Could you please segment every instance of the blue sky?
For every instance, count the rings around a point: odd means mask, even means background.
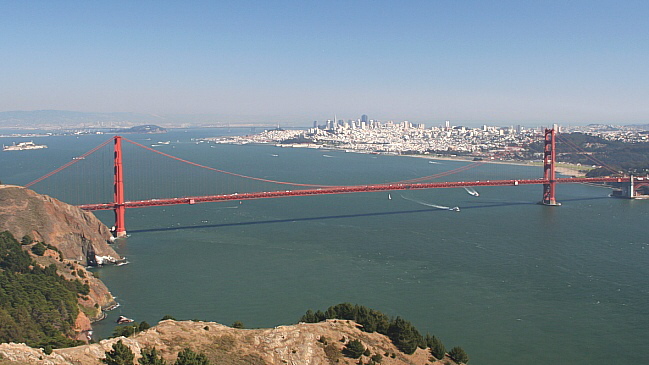
[[[0,1],[0,111],[52,109],[100,112],[134,112],[158,114],[206,114],[217,120],[235,122],[280,122],[307,125],[314,120],[325,120],[336,114],[342,119],[357,119],[364,113],[375,119],[435,123],[445,120],[470,123],[496,122],[530,124],[549,122],[576,123],[605,122],[619,124],[649,121],[649,2],[645,1],[261,1],[17,1]]]

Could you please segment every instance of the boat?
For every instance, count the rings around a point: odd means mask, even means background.
[[[448,210],[459,212],[460,210],[460,208],[456,206],[456,207],[451,208]]]
[[[166,145],[170,144],[170,141],[158,141],[157,143],[162,145]]]
[[[388,200],[392,200],[391,194],[388,194]]]
[[[131,323],[135,321],[134,320],[121,315],[120,315],[116,321],[117,324]]]
[[[28,142],[21,142],[17,144],[14,142],[11,146],[7,146],[3,145],[3,151],[15,151],[28,150],[43,149],[47,148],[47,145],[38,145],[36,144],[32,141]]]

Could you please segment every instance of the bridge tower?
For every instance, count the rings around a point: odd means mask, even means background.
[[[114,139],[114,206],[115,220],[114,233],[116,238],[126,237],[125,220],[124,190],[123,180],[122,157],[122,150],[121,146],[122,138],[121,136],[115,136]]]
[[[540,203],[544,205],[553,206],[561,205],[561,203],[556,202],[555,196],[556,180],[555,172],[556,154],[556,125],[551,129],[545,129],[544,148],[544,171],[543,180],[548,181],[548,183],[543,184],[543,197]]]

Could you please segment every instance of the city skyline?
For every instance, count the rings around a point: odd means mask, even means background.
[[[330,119],[333,114],[352,120],[366,114],[375,119],[435,124],[451,119],[455,124],[508,123],[535,125],[551,122],[571,124],[605,123],[624,124],[649,122],[649,77],[644,71],[649,54],[647,9],[649,5],[643,2],[586,1],[533,3],[512,1],[493,2],[415,1],[407,2],[373,1],[310,3],[283,1],[265,3],[251,2],[55,2],[2,2],[1,44],[4,51],[0,111],[29,110],[72,110],[86,112],[128,112],[158,115],[202,115],[220,122],[278,122],[288,125],[307,125],[313,121]]]

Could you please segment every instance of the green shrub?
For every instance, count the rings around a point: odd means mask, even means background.
[[[144,331],[150,328],[151,327],[146,321],[142,321],[139,325],[138,328],[138,332]]]
[[[32,246],[31,250],[35,255],[39,256],[43,256],[47,248],[46,247],[43,243],[39,242]]]
[[[343,350],[343,354],[348,357],[353,358],[360,358],[363,354],[365,352],[365,348],[359,340],[351,340],[345,347]]]
[[[119,336],[127,337],[131,336],[136,333],[149,329],[151,327],[146,321],[140,322],[142,323],[134,322],[124,325],[116,326],[113,332],[112,337],[121,337]]]
[[[131,324],[130,325],[120,326],[116,326],[114,329],[112,338],[113,337],[128,337],[136,333],[137,331],[137,325],[135,324]]]
[[[329,307],[324,313],[320,311],[314,312],[310,309],[300,318],[300,322],[305,322],[309,323],[318,322],[328,319],[339,319],[352,320],[363,326],[362,330],[366,332],[377,332],[388,336],[399,349],[405,353],[411,354],[416,350],[417,346],[425,344],[423,337],[410,322],[406,321],[399,317],[391,321],[385,313],[362,306],[349,303],[342,303],[337,305]]]
[[[27,235],[24,235],[21,241],[21,245],[28,245],[34,242],[31,236]]]

